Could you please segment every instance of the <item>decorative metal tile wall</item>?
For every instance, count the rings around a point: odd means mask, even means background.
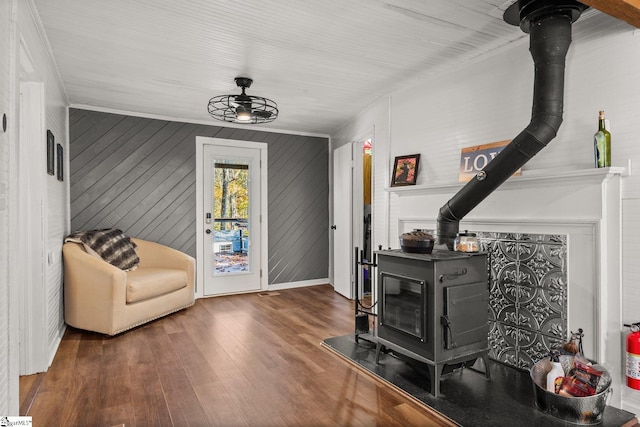
[[[550,348],[566,342],[568,334],[567,327],[567,254],[566,235],[550,235],[477,232],[483,250],[489,253],[490,283],[489,334],[490,358],[514,367],[527,370],[538,360],[548,354]]]

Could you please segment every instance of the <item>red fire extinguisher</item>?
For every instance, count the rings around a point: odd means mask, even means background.
[[[626,351],[626,368],[627,386],[640,391],[640,324],[636,323],[628,326],[631,328],[631,333],[627,336]]]

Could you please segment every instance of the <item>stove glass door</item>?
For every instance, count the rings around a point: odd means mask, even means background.
[[[420,280],[387,273],[381,273],[383,298],[382,316],[381,323],[385,326],[403,332],[419,339],[423,342],[425,341],[424,333],[425,325],[425,306],[426,302],[425,289],[426,282]]]

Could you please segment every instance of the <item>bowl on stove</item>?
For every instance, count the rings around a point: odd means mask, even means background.
[[[435,240],[433,235],[423,230],[417,229],[410,232],[404,233],[400,237],[400,246],[402,251],[408,253],[431,254],[434,248]]]

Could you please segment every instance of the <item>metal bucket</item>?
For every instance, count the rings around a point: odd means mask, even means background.
[[[552,366],[548,357],[535,363],[530,372],[534,389],[535,403],[539,410],[563,421],[583,425],[590,425],[602,423],[603,414],[610,392],[611,378],[607,370],[600,365],[594,364],[595,368],[604,372],[598,383],[595,395],[584,397],[567,397],[546,391],[546,377]],[[566,355],[560,355],[560,361],[566,373],[574,367],[574,356]]]

